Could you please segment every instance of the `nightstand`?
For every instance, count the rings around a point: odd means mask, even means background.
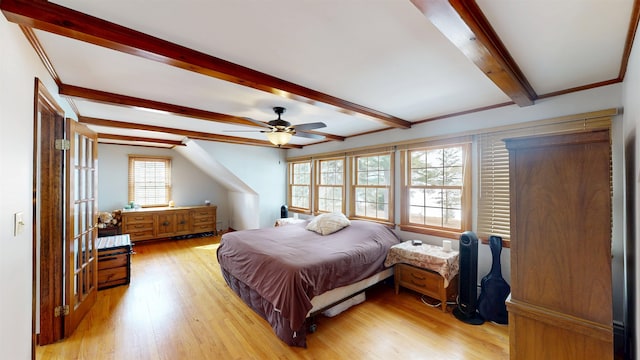
[[[101,290],[120,285],[125,285],[130,283],[131,274],[130,261],[132,251],[132,247],[129,234],[110,236],[97,238],[96,243],[96,247],[98,255],[98,289]]]
[[[442,311],[447,312],[447,301],[454,301],[458,293],[458,276],[459,264],[458,259],[459,255],[458,251],[444,251],[442,247],[428,244],[412,245],[411,240],[392,246],[385,261],[385,266],[395,265],[395,292],[398,293],[401,286],[441,301]]]

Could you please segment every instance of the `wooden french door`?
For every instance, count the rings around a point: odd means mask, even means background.
[[[65,261],[67,270],[65,276],[65,296],[69,311],[64,322],[64,333],[66,338],[75,330],[82,319],[94,304],[97,296],[97,251],[95,247],[97,232],[97,135],[84,125],[68,119],[68,131],[69,149],[67,153],[67,215],[67,235],[65,239]]]

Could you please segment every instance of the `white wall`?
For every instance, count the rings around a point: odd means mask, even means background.
[[[213,179],[198,168],[177,151],[169,149],[103,144],[99,144],[98,149],[99,162],[98,173],[98,206],[101,211],[109,211],[122,208],[128,201],[128,154],[164,156],[172,158],[172,199],[177,206],[203,205],[205,200],[209,200],[212,204],[217,206],[217,212],[218,230],[227,228],[229,219],[227,190]]]
[[[23,34],[16,25],[8,23],[4,17],[0,15],[0,131],[3,135],[3,140],[0,144],[0,166],[6,173],[0,179],[0,280],[3,295],[0,299],[0,359],[31,359],[32,307],[32,269],[33,205],[32,201],[33,161],[34,78],[39,77],[52,95],[57,94],[57,87],[48,74]],[[23,212],[26,225],[23,233],[13,236],[13,214],[17,212]],[[72,116],[68,103],[56,96],[59,105],[66,109],[68,116]]]
[[[622,134],[625,149],[624,160],[626,167],[625,185],[627,193],[624,200],[626,209],[625,246],[624,250],[627,257],[627,282],[630,302],[627,309],[628,318],[634,323],[626,325],[633,329],[633,338],[635,342],[632,349],[636,358],[640,352],[640,343],[638,339],[638,327],[640,320],[638,289],[640,288],[640,278],[639,269],[636,263],[636,259],[640,258],[640,230],[638,226],[640,222],[640,147],[638,143],[640,136],[640,48],[640,38],[636,36],[623,85],[624,123]]]
[[[222,166],[233,174],[233,178],[213,179],[181,154],[182,150],[174,150],[103,144],[99,144],[99,210],[111,210],[120,208],[127,203],[128,186],[127,182],[128,166],[128,154],[172,156],[173,192],[172,196],[177,206],[184,205],[202,204],[205,199],[218,206],[218,220],[223,228],[244,229],[273,226],[275,219],[280,218],[280,206],[286,203],[286,162],[284,158],[284,150],[274,148],[190,140],[205,151],[217,165]],[[237,186],[225,184],[228,180],[243,182]],[[245,189],[256,193],[243,195],[237,189]]]
[[[200,141],[196,141],[205,151],[228,169],[258,194],[258,224],[260,228],[273,226],[275,219],[280,218],[280,206],[286,203],[286,169],[285,150],[275,148]],[[241,229],[255,227],[254,224],[237,222],[233,217],[229,222]],[[254,207],[246,208],[235,202],[233,212],[256,211]]]

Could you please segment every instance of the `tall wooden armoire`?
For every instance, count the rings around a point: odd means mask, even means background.
[[[611,151],[609,130],[509,139],[505,140],[509,151],[511,208],[511,294],[507,302],[509,315],[510,357],[517,360],[534,359],[613,359],[611,243]]]

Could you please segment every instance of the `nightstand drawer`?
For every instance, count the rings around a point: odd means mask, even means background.
[[[443,287],[443,278],[437,273],[405,264],[397,264],[395,269],[398,282],[400,286],[405,287],[429,296],[436,298],[440,298],[440,291]]]
[[[402,264],[402,266],[398,266],[396,270],[400,273],[399,275],[400,285],[409,288],[411,288],[422,293],[438,298],[440,289],[442,286],[443,278],[437,273]]]

